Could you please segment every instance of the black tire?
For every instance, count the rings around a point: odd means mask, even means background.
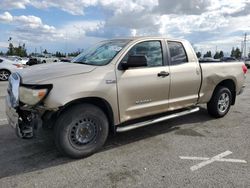
[[[0,71],[0,81],[7,81],[9,77],[11,74],[11,72],[7,70],[3,69],[1,70]]]
[[[231,91],[227,88],[222,86],[218,86],[215,90],[212,97],[208,103],[207,104],[207,110],[209,114],[213,117],[218,118],[224,117],[228,112],[231,106],[232,102],[232,95]],[[222,99],[225,98],[224,100]]]
[[[68,108],[68,110],[64,111],[59,117],[56,123],[55,130],[55,142],[58,149],[62,154],[72,158],[80,158],[88,156],[94,153],[100,149],[104,144],[107,138],[109,131],[109,127],[108,120],[105,114],[101,109],[94,105],[88,104],[79,104]]]

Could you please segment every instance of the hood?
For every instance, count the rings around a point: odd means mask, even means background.
[[[96,66],[80,64],[72,63],[67,63],[60,62],[56,63],[50,63],[46,64],[36,65],[22,69],[23,70],[18,71],[22,79],[22,83],[29,84],[34,84],[45,81],[57,78],[69,76],[77,74],[87,73],[93,71],[96,67]]]

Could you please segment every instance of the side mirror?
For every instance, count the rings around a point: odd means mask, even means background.
[[[147,59],[145,55],[130,55],[128,58],[128,59],[126,63],[122,63],[122,68],[125,70],[131,67],[140,67],[147,66]]]

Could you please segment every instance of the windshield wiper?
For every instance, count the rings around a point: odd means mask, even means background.
[[[76,61],[74,62],[70,62],[73,63],[81,64],[90,65],[94,65],[92,64],[81,61]]]

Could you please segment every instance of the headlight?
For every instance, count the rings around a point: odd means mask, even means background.
[[[49,93],[52,88],[52,85],[24,85],[19,87],[19,98],[22,103],[30,105],[35,105],[42,101]]]

